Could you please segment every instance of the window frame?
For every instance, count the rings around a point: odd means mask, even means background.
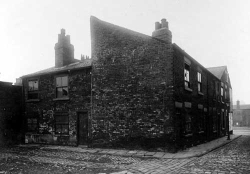
[[[69,113],[67,112],[55,112],[54,115],[54,120],[55,124],[54,125],[55,131],[55,135],[69,135]],[[67,121],[65,122],[61,121],[57,121],[57,117],[67,117]],[[66,126],[67,127],[67,131],[65,133],[63,130],[63,126]],[[59,127],[60,131],[61,130],[60,132],[57,131]]]
[[[35,111],[31,111],[33,112],[28,112],[27,115],[26,119],[27,127],[27,132],[32,132],[34,133],[38,132],[39,128],[39,112]],[[29,120],[32,120],[30,124],[29,121]],[[31,129],[30,128],[30,127],[36,127]],[[35,122],[33,121],[36,120]]]
[[[184,84],[185,88],[190,88],[190,63],[189,65],[186,61],[184,64]],[[187,76],[188,74],[188,78]]]
[[[201,106],[200,108],[198,104],[198,115],[199,113],[198,118],[198,124],[199,132],[204,132],[205,130],[205,113],[203,109],[203,104],[202,106],[201,104],[202,108]]]
[[[225,83],[221,82],[221,95],[220,93],[221,97],[221,101],[223,102],[224,96],[224,84]]]
[[[55,99],[58,100],[63,99],[61,100],[65,99],[69,99],[69,78],[68,74],[63,74],[55,76]],[[67,85],[65,85],[61,84],[61,86],[57,86],[57,79],[60,78],[62,79],[63,77],[67,77]],[[61,97],[58,96],[58,90],[59,88],[62,89],[62,94],[63,92],[63,88],[67,88],[67,94],[68,95],[64,96],[63,93]],[[62,84],[62,81],[61,82]]]
[[[197,85],[198,89],[198,92],[202,93],[203,89],[202,91],[202,74],[199,70],[197,73],[197,79],[198,87]]]
[[[39,100],[39,86],[40,86],[39,82],[39,78],[30,78],[32,79],[27,79],[27,88],[28,86],[27,95],[27,100],[30,101],[35,101]],[[32,89],[31,91],[30,86],[30,82],[34,81],[32,82],[37,81],[37,89]],[[35,93],[37,97],[36,98],[30,97],[29,96],[33,94],[34,95]]]

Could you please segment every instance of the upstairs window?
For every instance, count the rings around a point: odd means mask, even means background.
[[[184,76],[185,86],[186,88],[190,88],[190,66],[189,65],[185,63],[184,72]]]
[[[200,72],[197,72],[198,86],[198,92],[202,92],[202,79],[201,81],[202,77]]]
[[[37,79],[35,80],[29,80],[28,83],[28,100],[37,99],[38,99],[38,81]]]
[[[228,89],[226,84],[225,87],[225,99],[228,99],[228,94],[227,93]]]
[[[224,89],[224,85],[221,81],[221,101],[223,101]]]
[[[56,98],[67,98],[68,96],[68,76],[59,76],[61,77],[56,77]]]

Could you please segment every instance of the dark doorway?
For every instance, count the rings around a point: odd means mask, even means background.
[[[87,145],[88,143],[88,116],[87,112],[78,112],[78,145]]]

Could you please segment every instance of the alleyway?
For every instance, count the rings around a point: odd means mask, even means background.
[[[116,173],[122,174],[143,173],[196,173],[214,174],[231,173],[250,173],[250,136],[242,136],[229,144],[220,148],[201,157],[196,157],[185,159],[174,159],[152,158],[117,156],[109,154],[92,153],[84,152],[86,153],[73,152],[58,150],[45,149],[38,146],[30,147],[20,147],[4,148],[0,149],[0,174],[9,173],[25,174],[28,173],[69,173],[103,174]]]

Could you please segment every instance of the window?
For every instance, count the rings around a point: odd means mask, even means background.
[[[212,114],[213,116],[213,131],[216,132],[217,130],[217,114],[216,109],[214,106]]]
[[[199,131],[204,131],[205,123],[205,116],[202,109],[199,109],[198,113],[199,113],[198,118],[198,122],[199,124],[198,123]]]
[[[185,87],[190,88],[190,66],[189,65],[185,63],[184,73]]]
[[[62,112],[60,113],[55,113],[55,133],[58,134],[64,134],[68,135],[69,133],[69,117],[67,112]]]
[[[198,92],[202,92],[202,81],[201,78],[202,80],[201,73],[200,72],[197,72],[198,86]]]
[[[56,98],[67,98],[68,96],[68,76],[59,76],[61,77],[56,77]]]
[[[223,101],[224,87],[223,89],[224,85],[221,81],[221,101]]]
[[[191,126],[191,116],[189,112],[186,112],[185,117],[185,128],[184,133],[186,134],[191,133],[191,129],[192,131]]]
[[[28,118],[27,121],[27,127],[29,132],[33,132],[37,131],[38,125],[37,118]]]
[[[225,114],[223,109],[221,112],[222,125],[222,129],[225,129]]]
[[[27,131],[30,132],[37,132],[38,130],[38,123],[39,113],[35,111],[30,111],[32,112],[27,112]]]
[[[225,99],[227,99],[227,85],[225,83]]]
[[[38,80],[29,80],[28,83],[28,100],[37,99],[38,99]]]

